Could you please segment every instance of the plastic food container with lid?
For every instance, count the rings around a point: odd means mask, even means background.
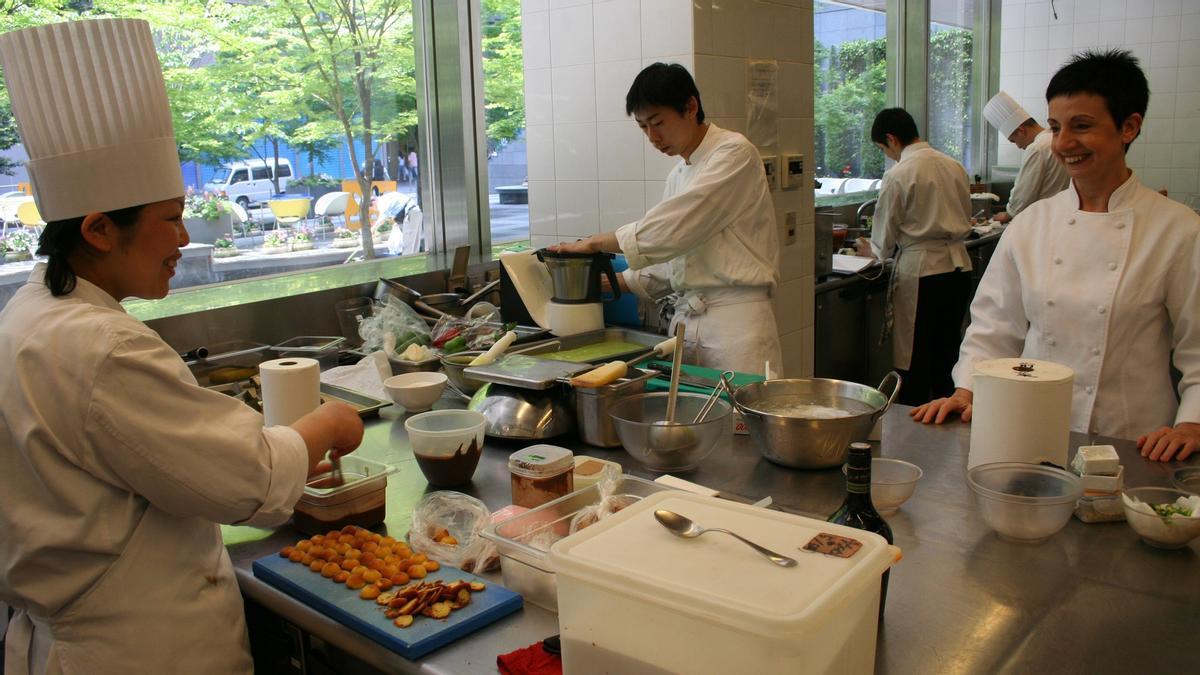
[[[311,478],[306,485],[299,501],[294,508],[293,523],[297,529],[308,534],[318,534],[349,525],[369,527],[382,523],[386,515],[386,495],[387,475],[393,472],[394,468],[385,464],[352,455],[341,457],[341,463],[344,483],[339,486],[329,486],[330,474],[326,473]]]
[[[874,666],[881,576],[894,561],[894,549],[879,535],[813,519],[671,490],[651,496],[553,545],[549,559],[556,571],[560,631],[564,672],[872,673]],[[704,526],[725,528],[798,560],[796,568],[775,566],[737,540],[719,533],[686,540],[671,534],[653,518],[655,509],[673,510]],[[800,549],[819,532],[848,537],[862,543],[860,548],[846,559]]]
[[[513,504],[530,508],[535,508],[574,491],[573,473],[574,469],[574,457],[572,451],[556,446],[544,444],[536,444],[514,453],[509,457],[508,464],[511,478],[512,500]]]

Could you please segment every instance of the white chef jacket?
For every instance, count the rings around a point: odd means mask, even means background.
[[[673,290],[683,296],[676,304],[676,321],[685,321],[689,361],[703,366],[759,373],[768,359],[774,370],[782,370],[777,328],[770,299],[778,283],[778,238],[773,204],[756,148],[743,135],[709,124],[704,137],[687,162],[681,159],[668,176],[663,200],[649,210],[641,220],[619,227],[615,234],[631,268],[623,273],[631,291],[643,298],[658,299]]]
[[[980,360],[1018,356],[1061,363],[1073,369],[1072,430],[1128,440],[1177,422],[1200,422],[1200,218],[1191,210],[1150,190],[1132,176],[1110,196],[1107,213],[1082,212],[1075,187],[1028,207],[1004,232],[971,304],[971,321],[953,374],[957,386],[971,389],[974,364]],[[1179,402],[1172,390],[1168,364],[1173,352],[1175,366],[1182,372]]]
[[[910,366],[919,278],[961,270],[970,271],[972,267],[964,241],[970,230],[970,197],[966,171],[960,163],[922,141],[907,146],[902,150],[900,159],[883,177],[873,219],[871,247],[875,256],[882,259],[896,253],[894,288],[893,360],[895,368],[906,369]]]
[[[217,522],[272,526],[287,520],[304,487],[308,461],[304,440],[290,427],[262,428],[262,416],[231,397],[199,387],[179,356],[153,331],[129,315],[103,290],[80,278],[74,291],[55,299],[43,282],[44,264],[38,266],[0,314],[0,434],[0,599],[19,610],[7,633],[5,673],[137,673],[160,672],[232,673],[252,671],[241,597]]]
[[[1009,216],[1015,216],[1034,202],[1050,197],[1066,189],[1070,185],[1070,180],[1063,164],[1054,154],[1051,147],[1053,135],[1049,129],[1043,129],[1023,151],[1021,164],[1012,189],[1006,209]]]

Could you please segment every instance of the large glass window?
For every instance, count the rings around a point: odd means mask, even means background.
[[[870,141],[870,125],[876,113],[884,107],[887,72],[886,2],[882,0],[818,0],[814,4],[815,64],[815,128],[814,149],[817,179],[821,185],[817,190],[818,196],[844,194],[877,188],[884,166],[884,154]]]
[[[976,111],[973,104],[975,89],[978,85],[974,76],[974,29],[976,0],[936,0],[930,3],[929,26],[927,93],[927,124],[926,139],[933,147],[962,162],[969,174],[982,173],[973,163],[975,125],[980,124],[981,111]]]
[[[0,33],[30,25],[107,16],[145,18],[154,30],[168,91],[188,199],[185,215],[191,240],[172,285],[174,289],[343,264],[348,260],[421,255],[426,247],[425,224],[409,205],[419,202],[423,163],[416,152],[418,119],[412,0],[286,0],[202,3],[191,0],[86,2],[17,4],[12,11],[0,13]],[[4,222],[4,262],[0,266],[0,305],[27,276],[35,260],[29,260],[29,244],[38,233],[38,225],[17,218],[18,204],[31,199],[5,91],[0,100],[0,216]],[[498,3],[519,9],[519,0]]]
[[[521,0],[483,0],[481,10],[482,57],[487,154],[488,196],[491,240],[494,245],[507,245],[529,240],[529,222],[523,62],[521,31]]]

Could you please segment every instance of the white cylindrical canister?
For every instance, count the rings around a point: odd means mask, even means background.
[[[981,464],[996,462],[1050,462],[1062,467],[1067,465],[1071,412],[1073,372],[1069,367],[1052,362],[1027,359],[1003,358],[976,363],[973,381],[973,407],[968,468]]]
[[[320,370],[318,361],[310,358],[283,358],[263,362],[260,366],[264,420],[265,426],[288,425],[320,406]]]

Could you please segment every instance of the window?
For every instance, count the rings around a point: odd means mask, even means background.
[[[292,173],[290,165],[285,164],[281,164],[278,169],[278,177],[291,177]]]
[[[925,138],[933,147],[962,162],[970,175],[983,172],[973,165],[976,133],[982,114],[973,104],[975,89],[978,85],[975,75],[974,61],[975,39],[974,28],[976,0],[955,0],[947,2],[931,2],[930,9],[927,79],[927,117]]]
[[[819,197],[875,189],[884,169],[884,155],[870,140],[870,126],[876,113],[886,106],[885,93],[887,77],[887,20],[884,0],[817,0],[814,5],[815,68],[815,131],[814,146],[816,178],[822,185],[816,190]]]
[[[254,167],[252,170],[252,175],[254,180],[269,180],[271,176],[270,167]]]
[[[244,182],[248,180],[248,174],[246,170],[242,169],[234,172],[233,177],[230,183]]]
[[[490,235],[493,245],[527,241],[529,237],[529,215],[526,154],[523,55],[521,35],[521,0],[482,0],[480,13],[486,137],[488,212],[490,216]]]

